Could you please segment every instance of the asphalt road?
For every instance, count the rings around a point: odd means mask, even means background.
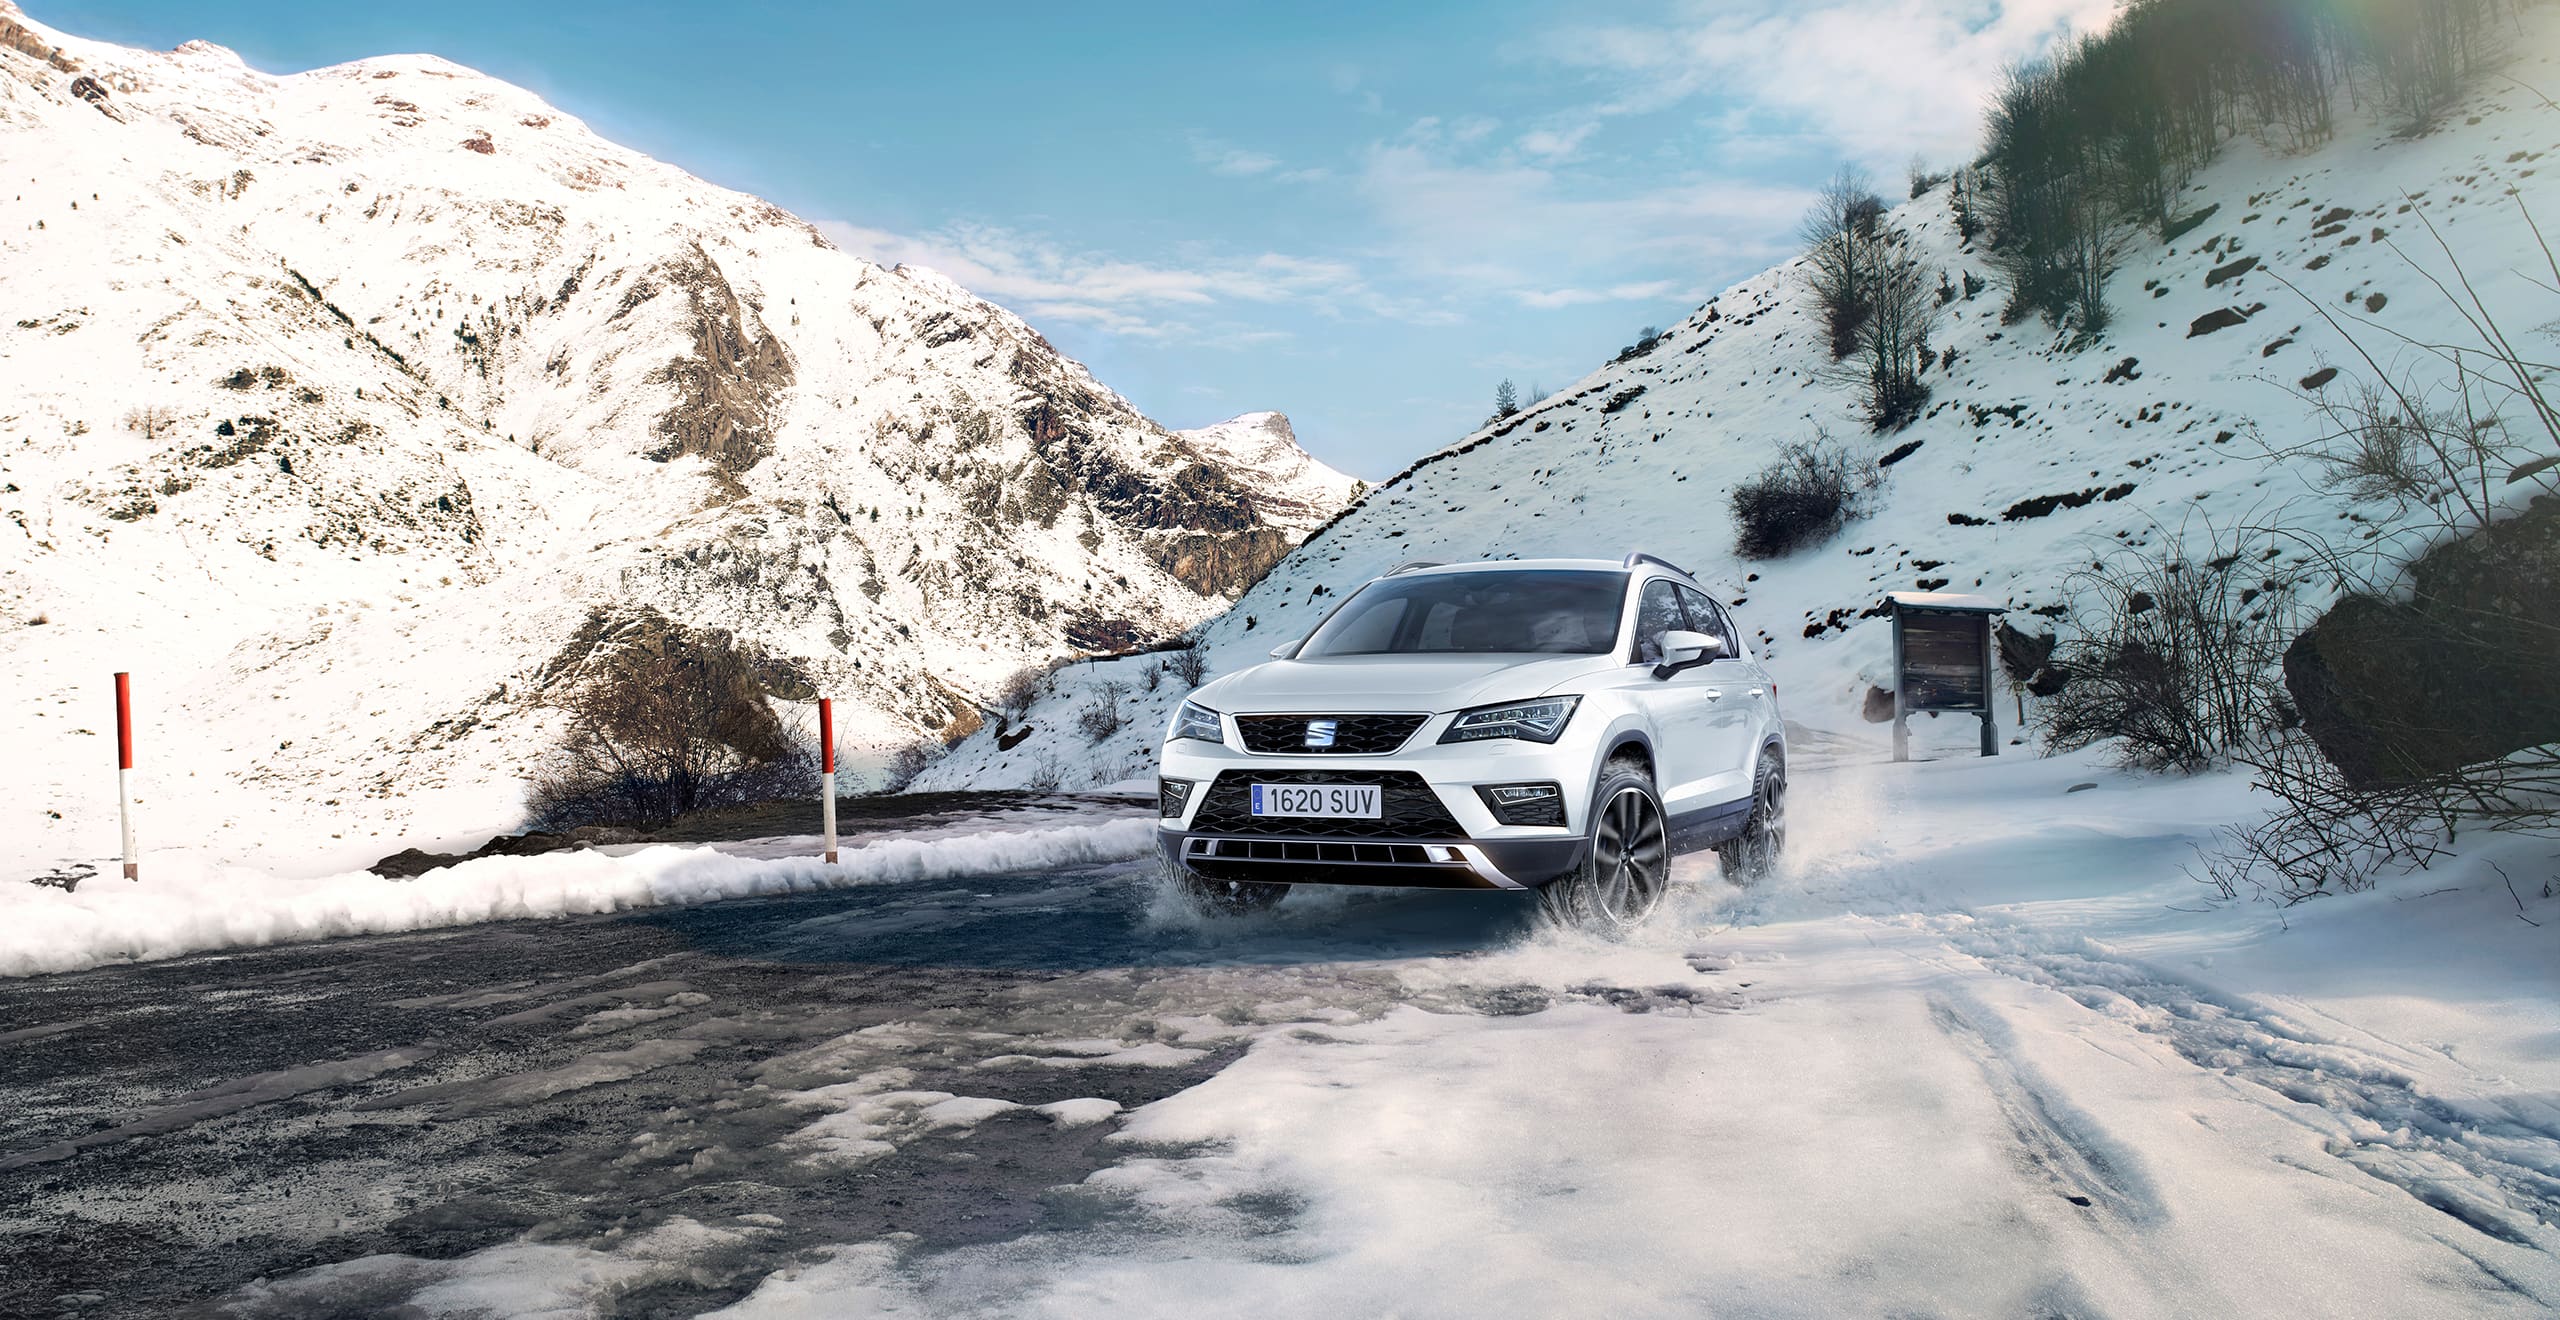
[[[1238,1056],[1233,1045],[1144,1062],[1048,1066],[1043,1056],[1142,1045],[1169,1015],[1249,1015],[1256,1003],[1313,997],[1363,1019],[1414,997],[1364,962],[1465,953],[1518,937],[1530,906],[1503,895],[1352,894],[1237,922],[1191,918],[1137,865],[1074,873],[918,884],[304,944],[0,983],[0,1315],[396,1315],[398,1271],[334,1273],[322,1267],[388,1255],[442,1261],[510,1241],[605,1245],[676,1219],[770,1223],[757,1246],[612,1295],[614,1315],[691,1315],[741,1297],[777,1265],[822,1245],[893,1239],[910,1253],[994,1241],[1110,1213],[1071,1194],[1086,1174],[1132,1154],[1110,1122],[1068,1127],[1026,1109],[999,1114],[965,1132],[904,1131],[891,1152],[851,1165],[814,1160],[788,1136],[812,1120],[793,1093],[898,1068],[906,1087],[1034,1104],[1097,1096],[1132,1108],[1201,1082]]]

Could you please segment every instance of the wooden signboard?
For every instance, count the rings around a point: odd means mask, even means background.
[[[1989,662],[1985,654],[1985,614],[1914,610],[1904,614],[1900,652],[1900,670],[1905,710],[1977,712],[1987,707],[1990,690]]]
[[[2007,607],[1980,597],[1899,591],[1887,597],[1894,625],[1894,760],[1908,760],[1908,714],[1950,712],[1977,714],[1981,721],[1983,756],[1997,755],[1996,721],[1992,704],[1994,657],[1992,622]]]

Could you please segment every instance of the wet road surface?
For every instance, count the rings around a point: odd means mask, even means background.
[[[447,1259],[512,1241],[615,1243],[673,1220],[767,1223],[756,1246],[616,1293],[613,1315],[691,1315],[741,1297],[780,1261],[818,1245],[891,1239],[921,1252],[1077,1225],[1111,1209],[1079,1200],[1075,1183],[1134,1152],[1108,1121],[1067,1124],[1030,1107],[1074,1099],[1136,1107],[1196,1084],[1233,1061],[1243,1044],[1155,1042],[1166,1020],[1246,1021],[1273,1001],[1323,1004],[1317,1020],[1362,1020],[1414,995],[1364,962],[1469,953],[1519,938],[1532,906],[1502,895],[1332,894],[1247,921],[1198,919],[1161,890],[1150,866],[1122,865],[1069,874],[923,883],[287,946],[0,983],[0,1315],[379,1314],[398,1307],[397,1270],[274,1288],[256,1283],[371,1256]],[[1026,1105],[959,1128],[899,1124],[856,1160],[812,1159],[808,1090],[887,1076],[899,1087]]]

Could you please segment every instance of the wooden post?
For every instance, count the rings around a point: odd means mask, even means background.
[[[824,861],[831,864],[838,862],[837,831],[837,788],[835,768],[835,741],[833,736],[831,699],[821,698],[819,702],[820,727],[822,746],[822,782],[823,804]]]
[[[1901,609],[1892,610],[1894,683],[1894,699],[1892,729],[1893,761],[1900,762],[1909,760],[1905,685],[1903,656],[1904,642],[1904,619]]]
[[[1981,754],[1986,757],[1996,756],[1998,752],[1998,737],[1996,723],[1996,700],[1991,696],[1993,679],[2000,672],[1994,650],[1993,616],[1986,613],[1981,616],[1984,674],[1981,722]]]
[[[114,674],[117,720],[119,765],[118,774],[118,790],[123,876],[129,880],[138,880],[138,861],[130,809],[131,801],[129,777],[134,764],[133,739],[130,705],[129,673],[120,671]]]

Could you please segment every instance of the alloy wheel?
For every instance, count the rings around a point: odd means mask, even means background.
[[[1650,913],[1661,896],[1667,879],[1669,854],[1667,830],[1659,806],[1648,792],[1633,785],[1620,789],[1600,811],[1596,830],[1592,898],[1608,922],[1630,927]]]

